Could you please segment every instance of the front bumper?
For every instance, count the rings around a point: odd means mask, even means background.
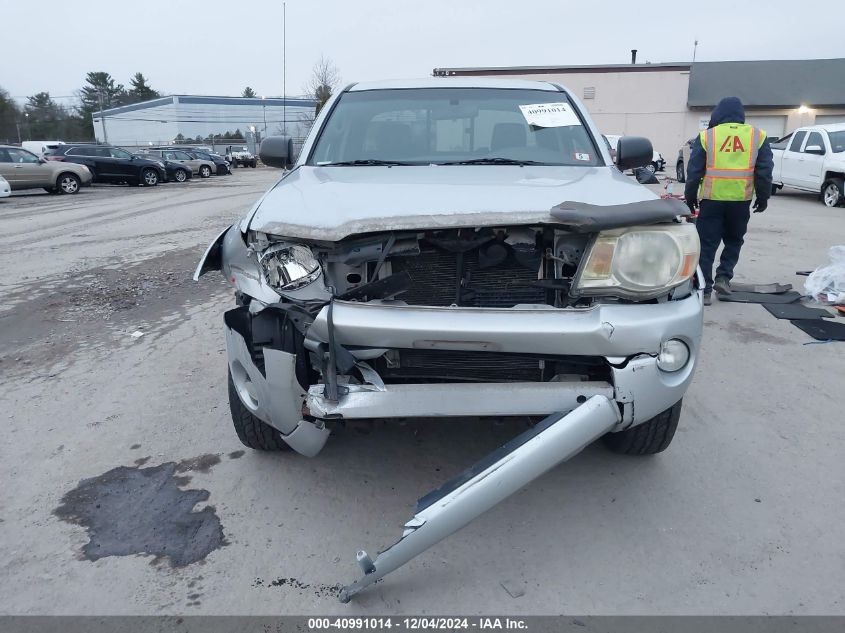
[[[332,318],[335,342],[349,348],[358,359],[372,358],[389,349],[433,349],[605,357],[610,367],[609,381],[573,381],[546,382],[383,384],[377,376],[366,384],[346,384],[335,402],[326,397],[323,383],[302,387],[295,381],[295,355],[264,347],[264,372],[257,368],[245,337],[227,322],[227,341],[230,369],[242,401],[256,416],[278,429],[294,449],[316,455],[328,434],[321,420],[390,417],[432,417],[542,415],[568,412],[597,395],[614,401],[622,412],[616,431],[647,421],[682,398],[693,377],[702,330],[702,297],[698,291],[683,299],[649,304],[607,304],[585,309],[564,309],[529,307],[507,309],[418,307],[391,302],[362,303],[335,301]],[[687,365],[674,372],[663,372],[656,363],[663,341],[681,339],[691,351]],[[328,307],[321,311],[306,332],[305,347],[313,351],[328,343]],[[304,451],[292,435],[296,432],[305,439]]]

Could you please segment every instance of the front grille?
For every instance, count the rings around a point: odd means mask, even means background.
[[[387,383],[404,382],[543,382],[558,374],[577,374],[593,380],[609,380],[609,369],[605,359],[598,357],[568,356],[545,356],[541,355],[447,350],[397,349],[387,358],[383,357],[375,361],[375,368]]]
[[[492,307],[509,308],[521,303],[532,304],[546,304],[546,290],[531,285],[538,279],[537,269],[532,269],[519,264],[511,254],[504,262],[488,268],[480,268],[478,250],[463,253],[464,278],[459,298],[457,293],[458,281],[458,254],[430,248],[425,248],[416,256],[391,258],[394,273],[406,271],[412,279],[411,288],[401,294],[397,298],[411,305],[438,306],[457,305],[475,307]]]

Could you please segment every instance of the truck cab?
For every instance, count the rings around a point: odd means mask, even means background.
[[[841,124],[811,126],[800,128],[771,145],[774,159],[773,184],[773,193],[785,186],[800,190],[818,193],[826,206],[833,207],[843,204],[843,180],[845,180],[845,123]]]

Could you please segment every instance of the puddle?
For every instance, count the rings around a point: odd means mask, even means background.
[[[191,478],[177,475],[187,469],[181,464],[170,462],[153,467],[118,467],[94,478],[84,480],[74,489],[65,494],[54,514],[65,521],[86,527],[90,541],[82,547],[83,558],[93,561],[109,556],[152,555],[158,558],[168,558],[172,567],[182,567],[203,560],[213,551],[227,544],[219,518],[211,505],[194,512],[194,506],[209,499],[209,491],[201,489],[180,490]],[[207,472],[211,460],[205,459],[196,470]]]

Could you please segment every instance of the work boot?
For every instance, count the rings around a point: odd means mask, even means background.
[[[711,291],[707,290],[705,290],[703,294],[703,304],[706,306],[710,306],[712,303],[712,295]]]
[[[720,295],[729,295],[733,293],[730,286],[730,281],[727,277],[717,276],[713,288]]]

